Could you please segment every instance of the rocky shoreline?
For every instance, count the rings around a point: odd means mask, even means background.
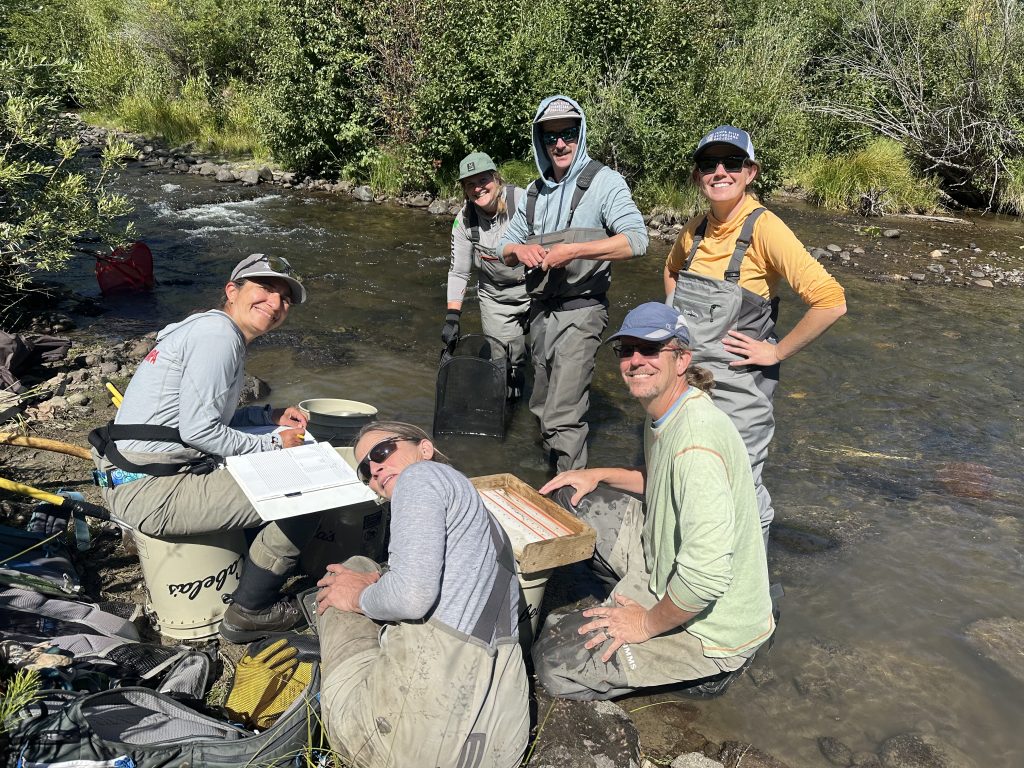
[[[807,248],[816,259],[838,269],[854,269],[869,280],[917,285],[988,289],[1024,286],[1024,244],[1016,252],[985,250],[970,240],[960,245],[941,243],[926,250],[898,245],[904,230],[890,226],[883,228],[864,218],[864,224],[856,228],[862,242],[809,244]],[[302,175],[249,161],[231,162],[197,152],[193,144],[167,148],[144,136],[106,129],[79,121],[77,131],[82,142],[97,154],[110,133],[128,142],[138,151],[134,161],[141,168],[177,174],[191,174],[211,177],[222,184],[238,184],[249,187],[268,185],[282,188],[346,195],[366,204],[388,204],[421,210],[433,216],[455,216],[463,205],[462,197],[440,198],[424,191],[395,196],[375,193],[369,186]],[[652,212],[644,216],[651,240],[673,243],[687,221],[676,213]],[[907,216],[899,217],[909,222],[930,220],[967,225],[967,221],[949,216]],[[777,198],[796,197],[783,191],[775,194]]]

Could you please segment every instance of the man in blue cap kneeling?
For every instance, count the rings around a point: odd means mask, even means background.
[[[685,319],[672,307],[651,301],[628,312],[621,329],[610,338],[625,385],[648,413],[644,433],[645,466],[628,468],[594,468],[562,472],[540,489],[544,494],[566,487],[567,504],[597,530],[597,548],[591,565],[614,586],[606,602],[581,612],[549,616],[532,653],[538,678],[551,695],[577,699],[608,699],[650,686],[684,685],[697,695],[717,695],[774,632],[766,559],[749,459],[743,442],[728,416],[714,406],[707,392],[712,384],[706,371],[691,367],[690,338]]]

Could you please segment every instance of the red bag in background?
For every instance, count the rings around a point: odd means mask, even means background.
[[[125,247],[119,247],[109,256],[97,256],[95,272],[102,295],[121,291],[139,291],[151,289],[154,285],[153,258],[150,249],[142,241],[137,241]]]

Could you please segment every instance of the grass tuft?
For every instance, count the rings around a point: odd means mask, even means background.
[[[865,215],[881,215],[906,212],[930,213],[937,208],[939,196],[938,182],[933,177],[919,178],[898,142],[878,137],[861,149],[833,157],[814,155],[793,177],[797,185],[807,190],[808,201],[828,209],[857,211]]]

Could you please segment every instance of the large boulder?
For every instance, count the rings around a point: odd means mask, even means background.
[[[374,196],[372,189],[369,187],[364,185],[355,188],[352,191],[353,196],[358,200],[362,202],[373,202]]]

